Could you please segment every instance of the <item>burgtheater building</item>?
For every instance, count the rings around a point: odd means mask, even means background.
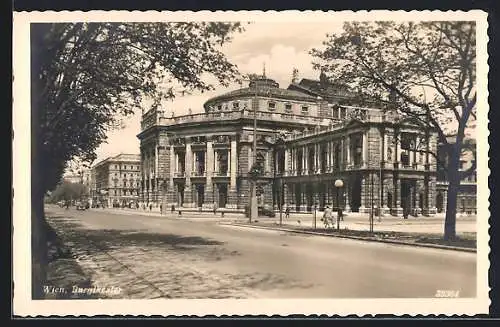
[[[274,80],[262,76],[250,82],[248,86],[210,99],[205,103],[203,113],[180,116],[167,116],[161,108],[143,112],[140,131],[141,175],[140,199],[145,202],[200,210],[218,208],[242,211],[249,202],[251,183],[255,182],[259,205],[277,209],[284,203],[293,211],[308,212],[317,207],[321,210],[327,205],[335,207],[339,205],[349,212],[368,213],[371,207],[381,209],[385,214],[402,215],[405,208],[412,215],[431,215],[435,214],[436,180],[436,160],[428,153],[436,150],[436,134],[412,119],[400,117],[389,107],[362,104],[343,87],[330,83],[322,75],[319,81],[307,79],[292,83],[284,90]],[[258,177],[248,173],[255,162],[263,168]],[[253,148],[254,126],[256,130],[256,152]]]

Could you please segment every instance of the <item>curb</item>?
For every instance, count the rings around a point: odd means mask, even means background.
[[[393,240],[376,239],[364,237],[345,235],[335,235],[326,233],[306,231],[295,230],[293,229],[269,227],[265,226],[258,226],[245,224],[235,223],[229,223],[228,225],[251,228],[272,230],[288,232],[300,234],[307,234],[328,237],[332,237],[352,239],[370,242],[377,242],[381,243],[402,245],[411,246],[430,248],[449,250],[459,251],[471,253],[477,253],[477,249],[468,248],[462,247],[439,245],[427,243],[413,243],[401,241]]]

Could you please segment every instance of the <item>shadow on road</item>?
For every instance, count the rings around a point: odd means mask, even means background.
[[[102,230],[86,228],[83,224],[79,223],[70,217],[66,217],[59,215],[49,215],[48,220],[57,232],[63,235],[70,236],[71,241],[83,244],[90,243],[98,246],[103,250],[128,246],[144,247],[151,246],[159,247],[166,246],[173,247],[178,250],[190,250],[200,246],[224,245],[224,242],[218,241],[197,236],[184,236],[173,234],[156,233],[148,231],[138,230],[102,229]]]

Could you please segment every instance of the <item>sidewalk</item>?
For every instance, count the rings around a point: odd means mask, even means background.
[[[179,216],[179,209],[172,213],[170,210],[163,214],[156,210],[151,211],[147,210],[138,209],[122,208],[92,208],[88,211],[101,212],[106,212],[116,214],[131,215],[148,216],[157,217],[174,218],[183,219],[206,220],[233,220],[242,219],[244,215],[240,213],[225,212],[223,216],[219,211],[214,216],[213,212],[205,211],[201,212],[194,210],[185,209],[181,210],[182,214]]]
[[[360,241],[377,242],[398,245],[422,247],[468,252],[474,253],[477,252],[476,247],[476,242],[475,237],[465,237],[452,241],[444,241],[441,236],[433,234],[407,233],[376,231],[370,233],[365,230],[358,230],[346,229],[338,231],[334,229],[330,229],[318,228],[316,231],[311,228],[301,228],[282,225],[282,227],[274,224],[256,223],[228,223],[227,225],[246,228],[274,230],[291,233],[314,235],[325,237],[332,237],[352,239]]]
[[[374,231],[397,232],[407,232],[429,234],[442,234],[444,227],[444,219],[414,218],[404,219],[392,216],[383,218],[379,223],[376,217],[373,223]],[[354,217],[345,217],[344,221],[340,221],[340,229],[346,229],[364,231],[368,231],[370,227],[369,217]],[[295,219],[292,217],[289,219],[283,219],[282,226],[297,228],[314,228],[314,219],[309,218],[305,219]],[[476,220],[470,220],[462,221],[457,218],[456,227],[457,235],[473,233],[476,233]],[[271,225],[279,225],[279,217],[269,220],[259,219],[259,222],[265,222]],[[316,217],[316,228],[323,228],[324,224],[320,217]],[[337,222],[334,218],[334,227],[337,227]]]
[[[182,210],[182,215],[178,215],[178,211],[173,212],[169,211],[162,215],[160,212],[139,209],[119,208],[92,208],[91,211],[128,215],[137,215],[157,217],[163,217],[171,219],[181,219],[199,221],[231,221],[237,223],[248,223],[248,219],[241,213],[234,213],[226,212],[223,217],[219,211],[215,216],[212,212],[205,211],[201,212],[192,209]],[[377,217],[374,218],[374,231],[395,232],[405,232],[428,234],[442,234],[444,226],[444,217],[413,217],[406,219],[400,217],[388,216],[384,216],[379,223]],[[314,219],[312,213],[292,213],[287,220],[283,213],[282,220],[283,227],[300,228],[314,228]],[[349,213],[340,224],[340,228],[352,230],[365,231],[369,231],[369,217],[363,214]],[[457,217],[456,227],[457,235],[476,233],[476,221],[475,217]],[[279,213],[274,217],[259,217],[256,222],[267,224],[271,226],[279,225]],[[323,228],[324,224],[321,220],[321,215],[316,215],[316,228]],[[336,228],[336,219],[333,224]]]

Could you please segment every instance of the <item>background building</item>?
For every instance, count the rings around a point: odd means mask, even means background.
[[[92,185],[91,192],[93,196],[93,203],[110,207],[129,205],[138,201],[138,193],[140,182],[140,156],[136,154],[120,154],[101,161],[93,166],[90,176],[90,182]]]
[[[463,172],[473,168],[473,173],[461,179],[457,197],[457,214],[477,214],[477,208],[476,204],[477,196],[477,178],[475,158],[474,154],[476,145],[474,139],[465,139],[464,142],[470,145],[470,150],[463,151],[461,157],[459,170]],[[436,205],[438,213],[445,213],[447,205],[448,185],[446,170],[439,166],[437,176]],[[445,145],[438,145],[438,154],[439,160],[445,164],[447,164],[447,158]],[[448,142],[453,145],[454,140],[450,138]]]

